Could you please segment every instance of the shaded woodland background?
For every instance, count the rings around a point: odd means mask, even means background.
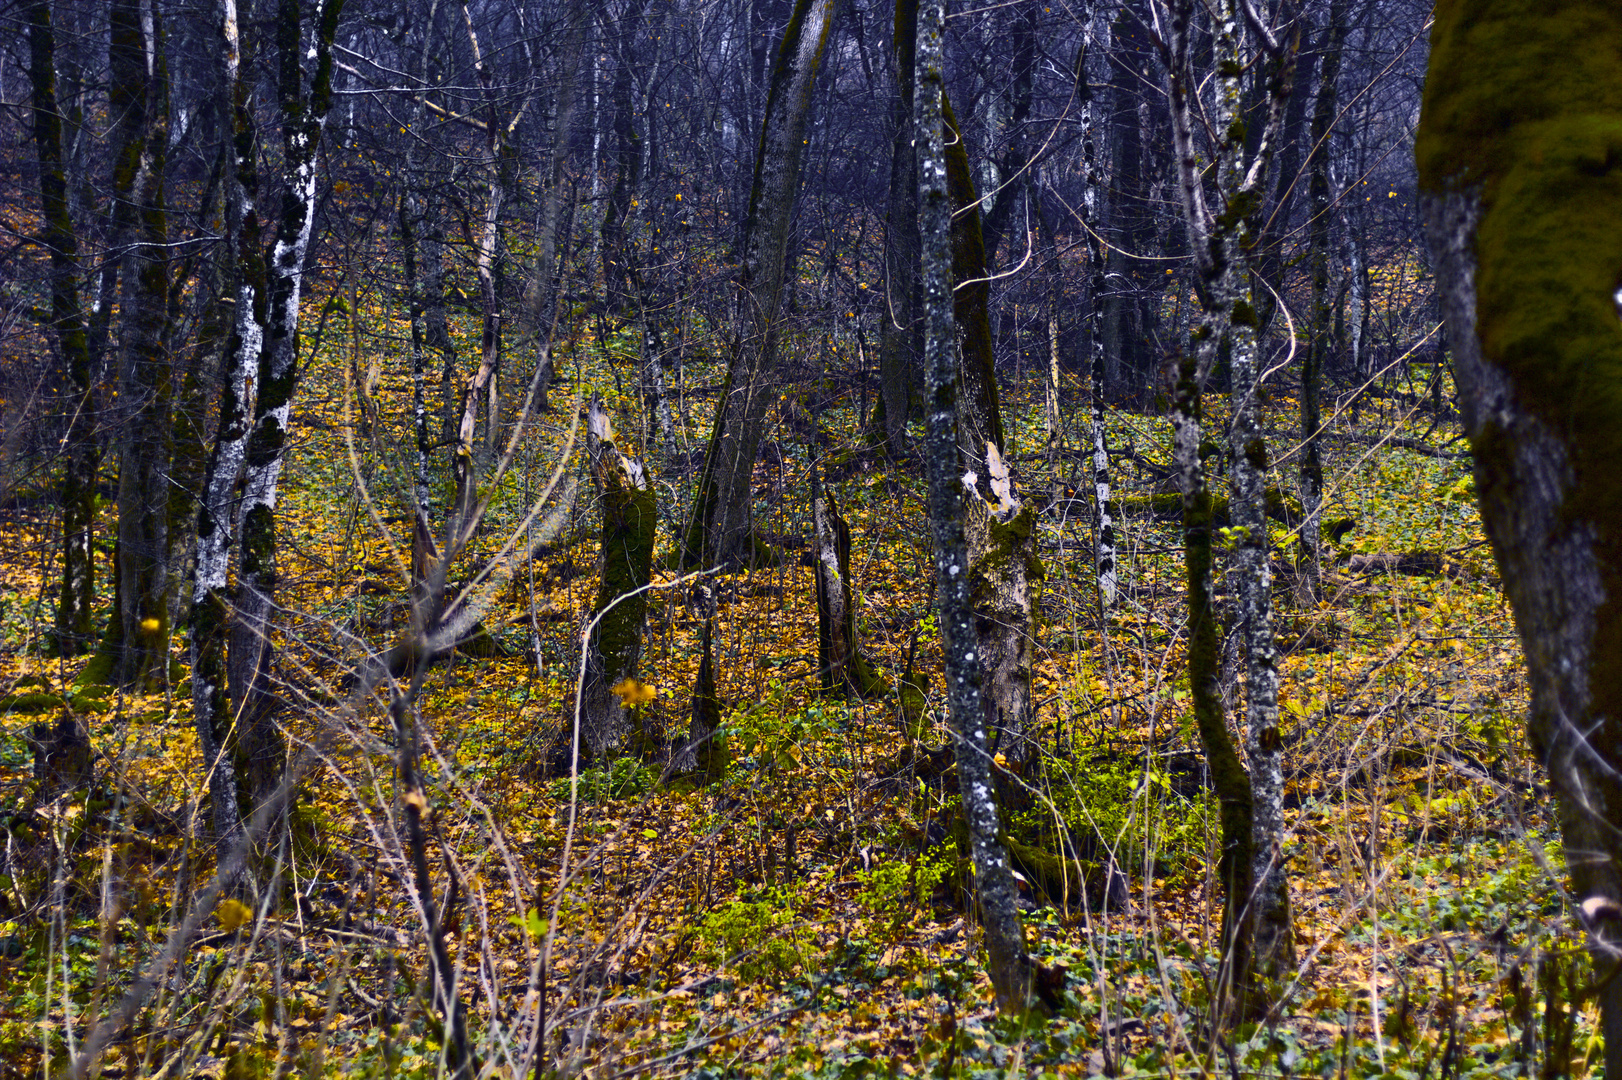
[[[925,475],[923,338],[910,77],[887,5],[728,2],[190,7],[153,0],[37,1],[8,9],[0,73],[0,626],[0,1075],[571,1074],[1260,1074],[1573,1075],[1599,1062],[1589,963],[1573,924],[1547,788],[1524,746],[1519,644],[1480,528],[1418,213],[1412,145],[1427,57],[1429,4],[1336,0],[1269,7],[1229,64],[1219,24],[1185,4],[1019,2],[948,13],[944,43],[957,314],[964,356],[963,466],[991,509],[1025,507],[1001,560],[1024,568],[1025,614],[985,617],[1014,631],[1019,717],[995,725],[989,753],[1035,981],[1028,1014],[998,1013],[988,973],[946,700]],[[1174,428],[1199,342],[1206,429],[1219,716],[1242,735],[1249,688],[1240,551],[1253,547],[1268,568],[1279,681],[1275,752],[1287,943],[1234,996],[1230,924],[1251,894],[1224,889],[1222,817],[1188,672],[1187,534]],[[1202,172],[1215,230],[1242,225],[1246,299],[1225,317],[1254,333],[1254,392],[1226,333],[1201,339],[1216,281],[1190,242],[1169,70],[1187,70],[1200,161],[1267,156],[1253,188]],[[1245,524],[1232,426],[1246,407],[1266,447],[1261,524]],[[828,20],[793,129],[787,45],[818,17]],[[768,234],[782,247],[779,290],[758,248]],[[1167,20],[1191,14],[1179,64]]]

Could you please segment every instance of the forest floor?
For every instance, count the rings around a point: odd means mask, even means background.
[[[1044,758],[1011,830],[1024,837],[1068,836],[1078,858],[1126,872],[1129,903],[1101,912],[1102,897],[1033,872],[1026,931],[1033,954],[1063,976],[1056,1016],[1017,1021],[996,1016],[955,840],[956,783],[928,765],[946,739],[936,692],[922,746],[911,745],[894,698],[851,702],[818,693],[807,446],[773,440],[757,475],[757,527],[783,558],[721,579],[717,650],[730,766],[713,785],[662,776],[686,731],[699,628],[673,572],[657,572],[641,666],[640,753],[570,778],[567,749],[583,625],[597,594],[597,520],[586,480],[565,533],[495,598],[478,641],[430,669],[419,700],[430,801],[430,865],[481,1064],[507,1076],[526,1058],[537,999],[553,1018],[544,1053],[555,1068],[594,1075],[941,1075],[1519,1076],[1580,1074],[1597,1065],[1599,1048],[1547,793],[1524,745],[1520,649],[1480,528],[1457,422],[1425,410],[1421,369],[1329,424],[1326,520],[1353,523],[1327,549],[1322,600],[1299,602],[1287,526],[1273,523],[1297,970],[1272,986],[1273,1012],[1214,1039],[1210,1025],[1220,899],[1214,886],[1215,818],[1186,704],[1179,525],[1154,511],[1171,451],[1164,417],[1111,411],[1123,599],[1101,615],[1092,581],[1092,504],[1083,393],[1069,398],[1061,476],[1048,475],[1038,385],[1006,399],[1022,490],[1040,503],[1041,586],[1034,697]],[[403,383],[382,380],[373,429],[348,426],[342,362],[320,352],[299,402],[278,522],[283,624],[277,662],[293,751],[314,750],[287,842],[261,861],[280,891],[222,903],[117,1042],[100,1076],[270,1076],[280,1068],[425,1078],[443,1070],[440,1021],[425,1001],[427,959],[398,808],[392,732],[378,701],[344,705],[354,667],[406,627]],[[46,503],[18,501],[5,512],[0,571],[0,1077],[50,1074],[164,947],[212,870],[203,775],[179,641],[169,687],[149,695],[71,696],[79,667],[40,650],[55,552]],[[857,439],[859,400],[811,401],[823,438],[818,465],[850,522],[862,642],[889,677],[940,674],[921,471],[876,460]],[[90,787],[37,801],[26,732],[42,694],[66,696],[87,721],[97,757]],[[555,465],[572,389],[565,387],[496,499],[466,566],[497,551]],[[693,477],[648,453],[661,501],[660,564],[685,514]],[[1295,406],[1285,386],[1268,405],[1276,484],[1294,490]],[[610,364],[573,375],[573,388],[602,390],[635,437],[634,368]],[[701,450],[708,400],[677,401],[682,429]],[[694,361],[688,384],[717,382]]]

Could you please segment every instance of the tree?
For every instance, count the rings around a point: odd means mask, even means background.
[[[1555,790],[1568,871],[1598,973],[1607,1074],[1622,1072],[1622,845],[1622,557],[1622,492],[1612,478],[1622,430],[1622,268],[1615,245],[1622,218],[1622,14],[1605,0],[1536,5],[1501,0],[1445,0],[1437,5],[1431,60],[1416,147],[1423,204],[1483,519],[1525,649],[1531,694],[1528,734]]]
[[[587,447],[602,508],[601,578],[581,703],[581,727],[592,759],[603,760],[624,748],[629,732],[629,704],[636,704],[636,694],[627,684],[637,673],[647,606],[645,589],[651,579],[651,565],[657,521],[656,494],[641,463],[621,452],[616,444],[610,416],[599,395],[590,402],[587,421]]]
[[[739,288],[740,320],[739,337],[716,410],[713,429],[684,543],[683,566],[712,566],[746,559],[750,552],[752,521],[750,484],[768,406],[775,400],[780,307],[783,299],[793,209],[800,182],[800,165],[815,78],[836,11],[835,0],[797,0],[777,53],[762,126],[748,213],[744,223]]]
[[[1284,844],[1282,750],[1278,729],[1278,675],[1272,628],[1268,529],[1264,489],[1268,459],[1257,416],[1260,383],[1259,320],[1249,254],[1260,243],[1269,166],[1288,96],[1297,40],[1291,33],[1268,29],[1243,0],[1224,0],[1213,13],[1214,104],[1212,130],[1216,209],[1207,204],[1207,182],[1195,143],[1196,76],[1192,51],[1194,3],[1176,0],[1154,10],[1168,76],[1180,198],[1204,308],[1183,364],[1175,419],[1178,469],[1183,486],[1189,593],[1190,661],[1196,716],[1224,809],[1225,956],[1231,957],[1233,1007],[1250,1011],[1249,967],[1274,980],[1294,968]],[[1203,699],[1214,673],[1200,668],[1213,660],[1205,634],[1212,634],[1208,576],[1212,525],[1203,477],[1200,389],[1224,343],[1228,348],[1234,416],[1228,439],[1233,466],[1231,543],[1246,653],[1246,717],[1248,776],[1238,767],[1218,703]],[[1265,123],[1252,148],[1241,111],[1245,72],[1252,58],[1260,62]],[[1253,864],[1247,873],[1236,863],[1247,856]]]
[[[168,492],[166,481],[175,366],[168,355],[170,271],[165,183],[169,92],[158,5],[144,13],[133,0],[116,0],[110,6],[110,104],[115,121],[112,185],[114,242],[123,252],[119,273],[118,408],[119,475],[115,609],[106,637],[120,684],[142,686],[166,677],[169,652]]]
[[[62,492],[62,575],[56,611],[54,641],[61,655],[72,656],[88,645],[93,628],[94,570],[91,539],[95,494],[95,455],[90,435],[91,357],[78,285],[78,243],[70,213],[67,165],[63,144],[63,125],[57,98],[56,47],[50,5],[44,0],[34,0],[26,9],[29,32],[29,78],[44,230],[42,236],[50,261],[51,327],[55,338],[59,369],[57,375],[69,421],[61,439],[66,448]]]
[[[952,311],[950,167],[946,155],[941,42],[945,6],[938,0],[925,0],[917,8],[916,95],[915,129],[918,133],[919,227],[924,308],[927,442],[924,451],[929,478],[929,501],[949,709],[964,813],[967,822],[989,958],[989,971],[1000,1008],[1007,1012],[1023,1012],[1029,1000],[1032,968],[1026,949],[1007,852],[1001,841],[985,731],[977,635],[971,598],[958,444],[958,367]]]
[[[250,89],[243,65],[235,0],[222,0],[222,85],[230,88],[233,167],[227,197],[227,234],[238,277],[235,323],[227,348],[219,424],[207,468],[198,529],[197,566],[189,628],[194,719],[210,770],[211,798],[218,841],[227,845],[238,831],[237,770],[226,760],[234,714],[241,716],[242,779],[251,795],[264,798],[280,775],[281,741],[271,714],[270,643],[276,581],[274,510],[292,400],[298,381],[298,328],[305,261],[314,224],[317,181],[316,157],[331,97],[331,49],[344,0],[321,4],[311,35],[314,65],[307,91],[303,65],[306,46],[299,0],[279,0],[276,41],[278,99],[283,137],[283,197],[274,241],[268,253],[262,246],[259,216],[257,124],[250,107]],[[241,547],[236,589],[228,604],[227,587],[233,541]],[[241,475],[241,500],[232,499]]]
[[[1298,489],[1303,509],[1300,543],[1300,597],[1304,604],[1316,605],[1321,577],[1321,543],[1320,528],[1323,475],[1321,455],[1322,429],[1319,404],[1324,366],[1330,352],[1331,313],[1330,282],[1330,237],[1335,211],[1331,196],[1329,142],[1337,112],[1337,90],[1346,20],[1346,0],[1331,0],[1318,69],[1318,87],[1312,112],[1308,161],[1309,181],[1309,270],[1312,286],[1308,314],[1308,338],[1302,365],[1302,388],[1300,396],[1300,428],[1303,445],[1298,474]]]

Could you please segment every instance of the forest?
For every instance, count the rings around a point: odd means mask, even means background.
[[[1129,1076],[1558,1077],[1622,1070],[1622,604],[1622,494],[1610,481],[1622,442],[1622,131],[1622,14],[1602,0],[1014,0],[992,5],[860,0],[18,0],[0,9],[0,1078]]]

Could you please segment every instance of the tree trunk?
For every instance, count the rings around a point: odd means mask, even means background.
[[[907,450],[907,426],[921,398],[920,340],[918,318],[917,243],[917,181],[912,127],[914,29],[897,22],[895,33],[899,91],[894,117],[888,208],[885,224],[884,302],[879,361],[881,394],[875,414],[874,435],[881,438],[890,458],[900,458]],[[898,20],[902,9],[913,10],[909,5],[898,6]]]
[[[1036,507],[1021,500],[1014,491],[1006,465],[994,444],[986,445],[986,484],[964,492],[965,527],[970,559],[970,585],[982,673],[985,714],[993,742],[992,752],[1002,754],[1014,776],[1022,776],[1038,754],[1030,738],[1031,702],[1033,582],[1043,578],[1043,568],[1035,549]],[[1003,806],[1023,807],[1028,803],[1023,786],[1013,779],[999,784]]]
[[[1190,351],[1181,360],[1172,413],[1174,433],[1174,461],[1182,498],[1183,533],[1188,599],[1185,625],[1192,711],[1219,804],[1220,843],[1217,876],[1223,890],[1222,955],[1216,998],[1217,1021],[1225,1027],[1241,1014],[1250,995],[1252,963],[1252,935],[1246,914],[1253,888],[1253,803],[1251,783],[1226,722],[1220,689],[1219,617],[1212,593],[1213,531],[1212,499],[1205,479],[1204,458],[1211,448],[1204,438],[1200,369],[1208,369],[1216,346],[1203,322]]]
[[[599,395],[593,399],[588,410],[587,441],[592,473],[603,509],[601,582],[594,617],[596,623],[590,646],[580,712],[583,737],[593,760],[605,760],[624,749],[630,731],[627,698],[634,698],[622,684],[636,676],[646,618],[647,596],[643,591],[651,579],[651,564],[657,521],[655,493],[641,464],[618,451],[608,413]]]
[[[1346,19],[1346,0],[1333,0],[1330,6],[1310,132],[1309,181],[1309,268],[1311,287],[1307,347],[1303,356],[1300,422],[1302,453],[1298,476],[1298,488],[1303,510],[1298,565],[1298,600],[1303,610],[1315,610],[1319,598],[1322,546],[1320,528],[1323,476],[1321,460],[1322,427],[1319,403],[1323,370],[1331,345],[1330,244],[1334,210],[1329,170],[1329,141],[1337,111],[1337,89]]]
[[[270,297],[255,385],[254,423],[245,446],[242,502],[238,512],[241,546],[230,653],[230,689],[242,736],[248,791],[257,802],[270,794],[280,776],[283,746],[273,714],[271,621],[277,584],[274,512],[292,402],[299,378],[297,331],[305,262],[314,222],[317,187],[316,157],[331,101],[332,43],[344,0],[325,0],[319,5],[317,25],[312,29],[314,66],[307,94],[304,88],[301,0],[280,0],[276,25],[285,191],[268,269]]]
[[[716,605],[714,591],[702,581],[693,588],[691,605],[702,622],[700,645],[701,660],[691,701],[689,735],[688,741],[675,756],[671,764],[671,771],[681,773],[697,772],[706,783],[721,779],[728,762],[728,749],[720,734],[722,706],[717,693],[713,647]]]
[[[1622,1073],[1622,831],[1622,492],[1613,477],[1622,429],[1622,333],[1618,327],[1618,236],[1622,231],[1622,173],[1615,161],[1622,124],[1622,15],[1609,0],[1590,0],[1539,11],[1482,0],[1446,0],[1438,5],[1416,149],[1423,211],[1457,375],[1462,417],[1475,454],[1474,475],[1483,518],[1524,645],[1531,693],[1528,734],[1556,793],[1567,868],[1597,970],[1607,1075]],[[1559,64],[1527,62],[1530,57],[1560,57]]]
[[[960,454],[967,467],[986,473],[985,448],[990,444],[1005,452],[1007,445],[1001,415],[989,314],[990,276],[987,251],[982,234],[979,192],[975,190],[964,138],[942,86],[941,108],[949,139],[944,147],[947,189],[952,202],[951,233],[953,318],[958,332]]]
[[[236,0],[221,0],[222,85],[232,97],[227,115],[232,160],[226,190],[226,238],[235,284],[234,321],[224,355],[219,419],[205,471],[198,515],[195,574],[188,630],[194,720],[207,769],[215,840],[222,852],[230,850],[241,827],[225,654],[230,619],[227,591],[235,528],[231,502],[237,479],[244,465],[251,407],[250,373],[257,372],[268,305],[267,277],[257,211],[257,133],[250,105],[250,86],[242,71]]]
[[[812,553],[817,598],[819,674],[823,694],[851,694],[860,698],[881,697],[889,688],[870,659],[860,648],[850,568],[851,532],[831,493],[824,488],[815,459],[816,450],[813,446],[813,502],[814,548]]]
[[[455,492],[445,556],[449,559],[471,533],[472,524],[478,516],[477,489],[479,478],[488,472],[501,422],[499,383],[504,312],[497,278],[502,204],[508,187],[505,129],[498,114],[493,78],[484,56],[467,4],[463,3],[463,17],[483,102],[484,160],[486,194],[475,247],[475,269],[479,284],[481,325],[479,365],[463,390],[455,434],[456,446],[451,467]],[[478,438],[478,417],[482,407],[485,417],[485,438]]]
[[[535,355],[534,408],[544,411],[548,408],[547,390],[553,378],[552,337],[557,315],[559,234],[569,158],[568,151],[578,96],[579,73],[586,46],[589,7],[582,2],[571,5],[558,79],[550,165],[542,197],[541,216],[536,233],[537,254],[524,305],[524,334]]]
[[[1108,53],[1111,93],[1108,120],[1109,155],[1112,163],[1113,193],[1108,205],[1111,245],[1103,261],[1107,270],[1094,279],[1109,286],[1093,300],[1099,305],[1105,367],[1105,393],[1111,400],[1149,401],[1151,376],[1157,358],[1150,349],[1157,336],[1158,288],[1153,276],[1162,273],[1153,259],[1156,247],[1151,174],[1145,170],[1143,137],[1149,110],[1142,100],[1143,73],[1152,65],[1150,38],[1140,1],[1124,5],[1113,25],[1113,43]]]
[[[453,405],[452,375],[455,367],[455,348],[448,331],[443,284],[443,244],[439,219],[429,204],[429,186],[418,138],[409,141],[402,172],[403,187],[399,204],[401,254],[407,292],[410,327],[414,446],[412,496],[411,591],[418,619],[425,622],[435,614],[427,610],[431,569],[441,555],[433,530],[431,463],[436,437],[428,401],[429,347],[439,353],[441,392],[439,427],[446,439],[452,429]],[[435,32],[433,5],[427,18],[412,23],[421,30],[419,77],[424,88],[428,87]],[[426,88],[415,99],[411,121],[412,132],[420,132],[426,108]],[[407,47],[418,43],[408,38]]]
[[[55,337],[59,370],[57,374],[68,419],[62,442],[66,450],[61,494],[63,517],[63,567],[52,642],[61,655],[73,656],[89,645],[93,631],[94,561],[91,544],[95,494],[95,455],[90,436],[91,360],[78,287],[78,245],[70,214],[62,118],[58,110],[54,32],[47,0],[34,0],[26,6],[30,50],[29,69],[33,130],[38,160],[44,238],[50,256],[51,326]]]
[[[1247,753],[1253,798],[1254,861],[1252,911],[1255,973],[1277,982],[1294,970],[1294,948],[1284,847],[1282,743],[1278,732],[1278,673],[1272,626],[1270,543],[1265,501],[1268,455],[1256,410],[1260,388],[1260,317],[1247,253],[1258,246],[1263,220],[1255,194],[1265,189],[1268,159],[1287,102],[1295,49],[1291,43],[1270,65],[1266,124],[1253,156],[1246,154],[1244,125],[1239,123],[1243,81],[1236,73],[1244,59],[1239,30],[1241,19],[1236,0],[1225,0],[1218,13],[1216,48],[1219,67],[1217,129],[1225,134],[1217,149],[1218,183],[1226,207],[1214,222],[1213,238],[1226,249],[1214,275],[1207,279],[1213,308],[1226,317],[1234,415],[1229,435],[1235,540],[1233,566],[1245,648]]]
[[[837,8],[837,0],[797,0],[781,42],[771,80],[744,233],[741,279],[741,335],[725,380],[683,550],[683,566],[712,566],[743,561],[750,555],[752,519],[750,483],[768,407],[776,399],[778,314],[782,301],[793,207],[800,184],[800,165],[815,78]]]
[[[1277,671],[1271,624],[1271,590],[1265,488],[1267,454],[1255,412],[1259,387],[1258,315],[1250,289],[1248,254],[1258,242],[1270,159],[1288,95],[1296,41],[1271,38],[1257,31],[1252,47],[1269,66],[1264,129],[1248,154],[1245,125],[1239,122],[1246,59],[1237,0],[1222,0],[1213,16],[1215,166],[1220,213],[1210,211],[1194,138],[1195,73],[1191,59],[1193,0],[1177,0],[1168,11],[1166,49],[1180,201],[1201,282],[1204,313],[1195,334],[1195,358],[1183,360],[1183,376],[1176,419],[1190,579],[1190,677],[1196,684],[1196,714],[1224,807],[1224,858],[1238,858],[1244,846],[1227,828],[1240,826],[1241,808],[1251,819],[1249,894],[1233,891],[1246,883],[1233,865],[1225,869],[1230,989],[1221,1007],[1225,1021],[1265,1006],[1249,976],[1251,969],[1276,981],[1293,969],[1293,939],[1283,847],[1282,748],[1277,726]],[[1232,506],[1235,540],[1232,571],[1246,639],[1248,790],[1241,796],[1242,769],[1237,772],[1219,702],[1199,702],[1199,683],[1216,675],[1215,618],[1209,599],[1210,506],[1201,471],[1198,387],[1224,345],[1228,348],[1234,417],[1229,439],[1234,468]]]
[[[958,366],[953,347],[950,199],[945,143],[942,42],[944,14],[940,0],[927,0],[918,6],[916,69],[921,277],[923,281],[926,385],[928,390],[926,459],[948,699],[964,813],[967,819],[989,961],[988,969],[1000,1009],[1017,1014],[1029,1007],[1032,968],[1026,950],[1008,855],[1001,842],[985,731],[976,630],[969,589],[968,552],[964,541],[962,497],[958,458],[957,403]]]
[[[169,286],[164,171],[168,130],[166,73],[156,10],[147,21],[136,0],[117,0],[111,6],[110,99],[117,129],[113,192],[120,205],[114,216],[126,222],[119,311],[119,466],[116,612],[107,632],[119,684],[143,689],[159,684],[167,675],[169,631],[168,572],[169,437],[174,368],[165,348]]]

